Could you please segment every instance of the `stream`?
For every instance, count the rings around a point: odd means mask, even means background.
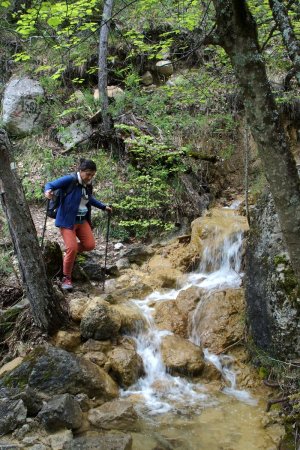
[[[188,275],[183,283],[175,289],[165,289],[161,292],[155,291],[142,300],[132,300],[141,310],[149,326],[135,335],[138,353],[142,357],[145,369],[145,376],[126,390],[122,391],[122,397],[133,401],[141,419],[141,431],[133,434],[133,450],[157,450],[161,449],[200,450],[276,450],[279,432],[274,426],[270,428],[263,426],[265,402],[255,393],[239,388],[236,381],[236,374],[232,366],[234,358],[227,354],[217,355],[212,353],[207,348],[203,348],[205,360],[210,362],[221,374],[223,382],[220,390],[220,383],[213,382],[205,383],[199,377],[192,379],[172,375],[165,370],[160,350],[160,343],[164,336],[173,333],[156,328],[153,318],[154,307],[156,303],[176,298],[180,292],[194,286],[204,289],[207,294],[203,296],[191,316],[190,325],[189,340],[197,346],[201,345],[197,326],[204,303],[210,300],[210,293],[214,291],[239,288],[242,283],[243,274],[241,269],[243,233],[237,225],[232,233],[223,235],[217,227],[215,231],[215,236],[204,249],[202,259],[198,270]]]

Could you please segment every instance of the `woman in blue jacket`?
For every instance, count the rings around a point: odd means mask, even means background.
[[[61,235],[64,241],[66,251],[63,262],[63,274],[62,287],[65,291],[73,289],[71,276],[76,256],[78,252],[89,251],[95,249],[95,241],[91,227],[91,206],[111,212],[112,208],[95,199],[92,193],[92,187],[91,182],[96,173],[96,165],[93,160],[81,159],[76,175],[77,180],[74,184],[74,175],[67,175],[49,182],[45,186],[45,195],[47,199],[52,199],[54,190],[58,189],[67,190],[69,186],[73,183],[74,187],[71,191],[62,197],[62,200],[57,210],[55,225],[60,228]]]

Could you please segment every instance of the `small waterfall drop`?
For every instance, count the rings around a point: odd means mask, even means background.
[[[180,292],[194,286],[201,288],[206,291],[193,314],[190,333],[190,341],[198,346],[201,344],[196,326],[199,319],[204,302],[209,301],[210,293],[222,289],[234,289],[240,287],[242,279],[241,263],[243,232],[238,225],[229,234],[224,226],[222,230],[216,227],[203,251],[199,270],[188,275],[184,284],[180,288],[162,292],[155,291],[143,300],[134,300],[135,304],[141,309],[148,323],[148,328],[135,336],[138,354],[143,358],[145,370],[145,376],[127,390],[122,392],[123,397],[134,395],[142,396],[149,414],[163,413],[173,410],[183,411],[186,407],[198,409],[216,404],[216,400],[206,392],[205,386],[198,382],[193,383],[182,377],[171,376],[166,370],[161,357],[160,346],[163,337],[172,333],[166,330],[162,331],[157,329],[152,317],[155,303],[167,300],[175,300]],[[233,396],[239,400],[249,403],[255,402],[246,391],[238,390],[236,386],[236,375],[230,368],[233,359],[226,355],[218,356],[208,351],[208,349],[203,349],[205,359],[214,365],[221,373],[227,385],[223,390],[224,393]]]

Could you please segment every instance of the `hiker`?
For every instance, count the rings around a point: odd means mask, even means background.
[[[95,241],[91,227],[91,206],[107,211],[111,214],[112,208],[95,199],[92,193],[92,186],[91,182],[96,173],[97,168],[94,161],[86,159],[80,159],[80,163],[76,174],[70,174],[49,182],[45,186],[45,197],[51,201],[55,190],[60,189],[64,192],[73,184],[75,184],[71,191],[65,192],[57,209],[55,224],[60,230],[65,246],[66,251],[63,262],[63,269],[62,290],[73,290],[71,275],[77,252],[90,251],[95,248]]]

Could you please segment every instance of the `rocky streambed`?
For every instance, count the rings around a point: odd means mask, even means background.
[[[140,250],[123,248],[118,263],[118,277],[107,282],[105,292],[97,295],[92,286],[83,291],[77,290],[68,296],[69,313],[73,321],[72,329],[59,331],[52,339],[19,355],[0,369],[0,443],[4,448],[57,449],[124,449],[149,450],[170,449],[193,450],[277,450],[284,431],[275,412],[265,413],[266,403],[269,393],[249,363],[249,359],[244,343],[244,296],[242,266],[243,237],[247,229],[246,219],[230,208],[218,208],[193,222],[191,236],[182,236],[165,245],[159,244]]]

